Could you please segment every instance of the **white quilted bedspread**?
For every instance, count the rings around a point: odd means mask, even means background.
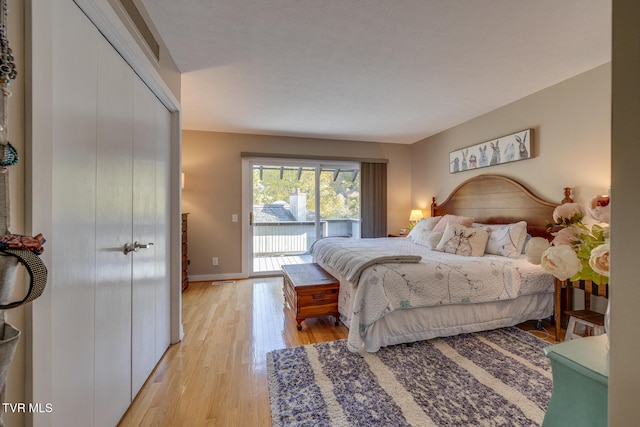
[[[363,243],[363,252],[371,241],[375,241],[388,253],[420,255],[422,259],[417,263],[392,263],[375,264],[364,268],[357,282],[353,282],[356,287],[349,334],[349,343],[353,350],[357,350],[361,343],[360,335],[371,324],[392,311],[416,307],[455,304],[470,304],[517,298],[522,295],[549,292],[553,292],[553,276],[544,272],[540,266],[530,264],[524,256],[516,259],[492,255],[480,257],[467,257],[430,250],[405,238],[382,238],[378,239],[360,239]],[[352,249],[359,239],[329,238],[321,240],[325,257],[318,257],[313,253],[314,259],[322,265],[329,265],[331,249],[327,245],[334,245],[335,251],[340,251],[340,245],[348,245]]]

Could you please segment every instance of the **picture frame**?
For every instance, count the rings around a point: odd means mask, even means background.
[[[531,141],[532,129],[526,129],[524,130],[507,135],[450,152],[449,157],[449,169],[450,173],[455,173],[513,162],[515,161],[526,160],[533,157],[532,148],[533,146]]]

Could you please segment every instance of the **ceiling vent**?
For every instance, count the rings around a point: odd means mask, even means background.
[[[130,17],[131,21],[150,50],[156,59],[159,60],[159,45],[149,28],[145,22],[143,17],[138,9],[132,0],[120,0],[120,2],[128,16]]]

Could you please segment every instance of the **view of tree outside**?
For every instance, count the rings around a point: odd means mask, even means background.
[[[288,203],[291,194],[298,192],[307,193],[306,204],[307,210],[312,214],[315,210],[315,169],[310,167],[286,167],[261,165],[253,167],[253,191],[255,204],[270,204],[280,201]],[[340,170],[336,177],[336,169],[323,169],[320,174],[320,212],[321,218],[332,218],[336,219],[349,218],[358,220],[360,216],[359,208],[360,184],[358,170]]]

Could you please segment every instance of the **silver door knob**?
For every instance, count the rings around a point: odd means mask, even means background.
[[[154,245],[155,244],[151,242],[144,244],[142,244],[136,241],[133,245],[136,251],[138,248],[143,249],[145,249],[149,247]]]

